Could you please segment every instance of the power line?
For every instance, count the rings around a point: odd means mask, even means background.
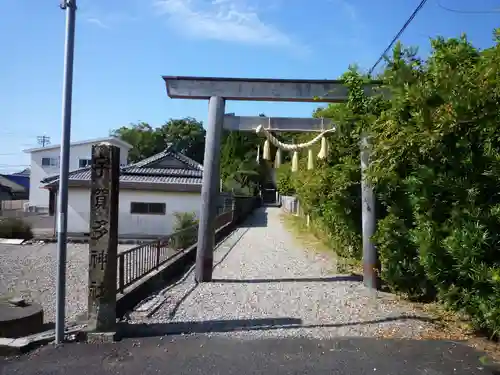
[[[493,14],[500,13],[500,8],[496,8],[488,10],[465,10],[450,8],[446,6],[445,6],[438,0],[436,2],[438,6],[439,7],[444,10],[450,12],[464,14]]]
[[[374,70],[394,44],[399,38],[410,24],[418,13],[423,7],[427,2],[427,0],[422,0],[407,20],[403,26],[392,40],[390,44],[388,46],[380,56],[376,62],[369,71],[368,74],[371,75]]]

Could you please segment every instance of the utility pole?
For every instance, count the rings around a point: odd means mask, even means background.
[[[37,139],[38,144],[42,146],[43,147],[50,144],[50,137],[44,135],[42,136],[38,136]]]
[[[66,11],[66,30],[63,89],[62,114],[62,130],[60,158],[61,162],[60,167],[57,213],[57,273],[56,296],[56,344],[60,344],[64,341],[65,325],[66,275],[67,229],[68,193],[69,166],[70,146],[71,120],[72,98],[73,69],[74,53],[75,20],[77,5],[77,0],[61,0],[60,8]]]

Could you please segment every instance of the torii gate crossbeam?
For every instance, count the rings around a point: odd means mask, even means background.
[[[338,103],[347,100],[348,89],[340,80],[310,80],[231,78],[209,77],[163,76],[166,85],[167,93],[170,98],[209,100],[209,108],[204,158],[204,167],[202,185],[202,203],[199,220],[197,257],[196,258],[196,282],[212,281],[214,240],[215,236],[216,201],[220,182],[220,145],[223,126],[231,130],[253,130],[262,122],[267,122],[270,130],[293,131],[320,131],[325,124],[319,124],[317,119],[306,119],[224,116],[226,100],[298,102],[317,102]],[[362,177],[363,268],[365,285],[371,288],[377,288],[378,283],[377,276],[378,262],[376,250],[370,239],[375,231],[375,199],[372,187]],[[366,169],[369,158],[369,144],[365,137],[361,145],[361,166],[362,172]],[[365,94],[370,95],[375,94],[382,81],[372,81],[364,87]]]
[[[301,118],[279,117],[246,116],[241,116],[225,115],[224,118],[223,128],[227,130],[238,131],[255,131],[259,125],[270,131],[293,132],[320,132],[332,128],[333,124],[330,119],[312,118]]]

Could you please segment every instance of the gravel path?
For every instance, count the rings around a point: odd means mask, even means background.
[[[6,297],[21,296],[41,304],[44,309],[44,319],[46,323],[54,322],[55,316],[56,274],[57,244],[53,243],[45,244],[21,245],[0,245],[0,297]],[[86,311],[87,305],[88,263],[88,244],[67,244],[66,322],[70,322]],[[119,245],[119,251],[123,251],[135,245]]]
[[[215,254],[214,282],[195,285],[193,272],[185,280],[169,290],[163,292],[168,298],[150,318],[132,318],[131,324],[144,323],[157,327],[183,326],[186,332],[208,332],[242,338],[301,336],[315,338],[329,338],[339,336],[374,336],[384,329],[397,329],[402,337],[413,337],[430,325],[426,318],[417,314],[388,294],[370,292],[358,281],[346,276],[336,275],[334,260],[311,249],[304,249],[281,222],[281,211],[277,208],[261,208],[253,215],[244,226],[235,231],[218,249]]]

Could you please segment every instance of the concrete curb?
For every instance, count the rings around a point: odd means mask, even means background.
[[[21,338],[0,338],[0,356],[14,356],[23,354],[38,347],[49,343],[55,340],[55,331],[54,329]],[[80,334],[86,327],[86,325],[76,325],[66,328],[65,334],[69,336],[74,336],[72,340],[78,340]]]

